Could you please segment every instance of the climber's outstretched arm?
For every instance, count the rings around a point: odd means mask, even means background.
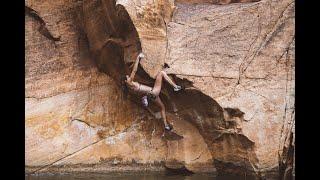
[[[137,71],[138,67],[138,65],[140,61],[143,56],[141,53],[137,56],[137,57],[134,65],[132,71],[130,75],[130,80],[134,81],[133,80],[133,79]]]

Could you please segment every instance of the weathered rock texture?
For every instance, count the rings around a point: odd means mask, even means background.
[[[237,173],[252,172],[259,176],[263,176],[265,172],[278,171],[283,176],[289,177],[294,167],[294,72],[294,2],[290,0],[273,1],[269,0],[255,1],[214,1],[128,0],[86,0],[82,1],[70,0],[45,1],[29,0],[26,4],[26,70],[26,164],[30,169],[38,171],[63,165],[131,164],[156,164],[170,168],[178,168],[185,167],[193,172],[212,171]],[[139,98],[130,92],[127,97],[123,92],[121,78],[130,72],[129,66],[141,49],[147,55],[136,75],[138,81],[152,86],[154,77],[166,61],[170,66],[170,72],[177,83],[185,85],[187,89],[176,94],[169,85],[165,83],[161,96],[167,108],[167,118],[173,125],[176,133],[184,137],[182,140],[168,141],[160,137],[163,131],[161,120],[157,119],[157,113],[153,114],[141,107]],[[110,42],[108,38],[121,38],[129,42],[124,46]],[[150,109],[154,112],[159,111],[152,103]]]

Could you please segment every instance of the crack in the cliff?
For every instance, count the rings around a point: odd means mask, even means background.
[[[285,141],[286,137],[286,133],[284,132],[285,124],[289,122],[286,122],[287,117],[288,103],[288,85],[290,81],[289,80],[289,68],[287,68],[286,78],[285,95],[286,93],[285,104],[284,113],[282,122],[283,122],[281,129],[279,140],[278,155],[279,161],[281,158],[281,156],[283,152],[283,147],[286,140]],[[290,44],[288,49],[286,50],[288,51],[286,56],[287,60],[286,61],[286,65],[288,62],[288,58],[289,58],[288,54],[290,47],[293,42],[293,39],[292,42]],[[283,143],[282,145],[282,140],[284,137]]]
[[[70,122],[76,121],[81,122],[92,128],[96,128],[96,126],[94,126],[83,120],[81,119],[75,118],[70,120],[72,121]]]
[[[294,43],[295,39],[295,35],[293,35],[291,40],[286,47],[283,52],[280,57],[276,59],[276,66],[275,68],[277,68],[279,63],[280,63],[280,60],[284,57],[282,56],[286,55],[286,62],[285,62],[287,65],[288,59],[287,57],[291,46]],[[270,76],[272,72],[274,69],[274,68],[268,71],[264,77],[260,78],[252,77],[248,77],[245,73],[245,79],[249,79],[262,80],[272,80],[272,78]],[[287,81],[289,80],[287,79],[286,79]]]
[[[175,75],[187,76],[198,77],[208,77],[222,79],[238,79],[235,77],[230,77],[224,76],[220,76],[206,75],[199,75],[191,74],[179,73],[175,73]]]
[[[168,56],[168,31],[167,24],[163,16],[162,18],[163,22],[165,26],[165,30],[166,34],[165,37],[166,35],[166,44],[165,53],[165,57],[164,61],[165,63]]]
[[[277,20],[273,27],[272,27],[270,32],[266,33],[263,39],[265,40],[261,42],[257,49],[254,53],[252,58],[249,59],[251,59],[247,64],[247,66],[243,69],[243,73],[245,72],[256,56],[260,51],[261,53],[262,48],[264,48],[273,37],[275,32],[277,32],[277,30],[284,22],[282,22],[286,19],[282,20],[282,16],[283,17],[285,12],[293,2],[291,2],[282,12],[280,16]]]
[[[258,109],[256,109],[252,116],[248,119],[243,119],[244,121],[248,121],[247,122],[252,120],[258,112]]]
[[[51,32],[47,29],[45,21],[43,20],[35,10],[27,6],[25,6],[25,14],[33,18],[38,22],[40,23],[40,25],[38,29],[38,32],[50,40],[54,41],[52,42],[60,41],[61,37],[62,36],[56,37],[54,37]]]
[[[290,136],[290,132],[292,132],[293,128],[293,126],[294,122],[293,124],[294,116],[293,116],[295,113],[295,111],[294,108],[290,115],[291,117],[289,123],[288,121],[289,127],[288,129],[287,127],[287,132],[285,132],[284,142],[286,142],[288,140],[288,136]]]
[[[276,104],[270,100],[270,99],[263,95],[256,92],[245,87],[241,85],[240,86],[246,90],[251,92],[265,99],[271,103],[274,104]]]
[[[46,168],[48,168],[58,162],[66,158],[71,156],[76,153],[79,152],[84,149],[88,148],[88,147],[98,143],[106,139],[102,139],[98,141],[97,141],[86,146],[81,148],[81,149],[78,150],[63,157],[58,159],[59,160],[55,160],[55,161],[41,167],[27,174],[35,174],[35,173],[40,171]]]
[[[247,52],[244,58],[240,64],[239,66],[239,70],[238,70],[239,72],[237,84],[241,84],[240,83],[242,72],[242,67],[247,59],[250,52],[251,52],[252,46],[258,39],[261,33],[261,29],[260,16],[257,17],[259,17],[258,20],[259,25],[258,26],[258,32],[255,39],[250,44],[248,50],[248,54]]]
[[[269,80],[267,79],[271,76],[269,75],[271,74],[267,73],[268,74],[263,77],[250,77],[246,75],[245,74],[245,79],[256,80]]]
[[[243,69],[242,66],[245,62],[247,58],[246,56],[245,58],[239,67],[239,79],[238,84],[240,80],[240,77],[247,69],[251,63],[252,63],[256,56],[262,49],[270,40],[274,35],[274,34],[277,30],[277,28],[281,27],[282,24],[286,22],[282,22],[286,19],[282,20],[282,18],[287,10],[288,10],[290,5],[294,3],[294,1],[293,1],[289,3],[280,14],[280,16],[277,20],[273,27],[272,27],[270,32],[266,33],[263,39],[264,39],[260,44],[257,49],[253,54],[248,62],[247,62],[245,67]],[[257,37],[259,37],[258,35]]]
[[[294,144],[295,138],[294,128],[295,124],[295,113],[294,109],[291,113],[291,119],[290,117],[288,121],[289,127],[285,130],[287,130],[284,134],[285,136],[283,142],[280,141],[280,145],[278,153],[278,162],[279,172],[281,179],[290,179],[292,178],[287,178],[287,176],[291,176],[295,173],[291,171],[294,168],[295,164],[294,151],[295,153],[295,142]]]
[[[68,154],[68,155],[62,157],[46,165],[42,166],[35,170],[27,174],[34,174],[40,171],[50,167],[54,165],[54,164],[67,158],[85,149],[98,143],[107,139],[107,138],[111,138],[116,136],[122,133],[128,132],[130,130],[141,123],[135,124],[139,119],[138,119],[133,122],[132,121],[132,125],[126,128],[122,131],[112,136],[106,137],[94,142],[87,145],[73,152]],[[83,120],[82,122],[84,123]]]
[[[295,35],[293,35],[292,39],[281,55],[276,61],[279,62],[285,54],[287,55],[289,51],[291,46],[293,43],[295,39]]]
[[[207,149],[205,149],[200,153],[199,154],[196,158],[190,160],[190,161],[194,161],[198,160],[201,156]]]

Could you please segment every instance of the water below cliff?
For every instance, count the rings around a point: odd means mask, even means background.
[[[153,173],[117,173],[113,172],[111,173],[84,173],[78,174],[80,173],[74,174],[51,174],[45,173],[47,174],[27,175],[25,176],[25,180],[84,180],[88,179],[95,180],[172,180],[209,180],[249,180],[255,178],[248,176],[239,176],[223,175],[223,176],[212,174],[175,174],[155,172]]]

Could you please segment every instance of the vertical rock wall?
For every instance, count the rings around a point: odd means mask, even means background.
[[[148,127],[159,126],[157,121],[148,120],[148,114],[138,106],[126,99],[116,81],[98,69],[92,54],[89,50],[90,45],[83,30],[82,1],[62,1],[27,1],[26,6],[34,10],[42,21],[27,13],[25,17],[26,23],[26,42],[25,47],[26,57],[25,72],[26,70],[25,128],[26,166],[39,168],[58,164],[66,161],[67,164],[88,163],[98,163],[106,159],[112,159],[118,157],[125,157],[124,161],[151,162],[164,160],[166,150],[164,144],[158,136],[154,139],[144,129]],[[53,41],[39,32],[40,22],[45,22],[46,29],[55,37],[61,36],[60,41]],[[97,155],[81,156],[83,158],[67,161],[67,158],[86,151],[92,147]],[[122,142],[124,150],[120,152],[118,143]],[[161,133],[159,129],[153,128],[153,134]],[[149,147],[148,143],[154,143],[157,148]]]
[[[222,107],[238,108],[245,114],[241,127],[244,135],[255,143],[255,152],[258,158],[257,167],[260,169],[276,167],[278,163],[277,157],[283,143],[283,126],[291,125],[294,109],[294,1],[262,1],[257,3],[239,4],[232,4],[223,6],[203,4],[178,4],[173,20],[168,24],[168,55],[166,61],[171,67],[173,73],[189,79],[201,90],[217,101]]]

